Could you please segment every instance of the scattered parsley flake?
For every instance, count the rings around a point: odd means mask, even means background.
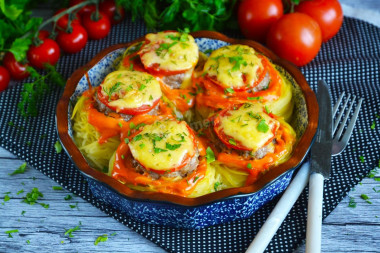
[[[269,129],[269,127],[266,123],[264,119],[262,119],[257,126],[257,130],[261,132],[266,133]]]
[[[155,147],[154,148],[154,153],[156,153],[167,152],[168,150]]]
[[[16,193],[18,195],[23,193],[25,191],[22,189],[20,190]]]
[[[138,141],[142,139],[142,135],[140,134],[136,135],[133,139],[133,141]]]
[[[208,164],[215,161],[215,155],[213,151],[210,147],[207,147],[206,152],[206,159]]]
[[[106,234],[104,234],[98,237],[97,238],[94,243],[94,245],[98,245],[99,242],[104,242],[108,240],[108,235]]]
[[[71,209],[77,208],[79,211],[78,203],[77,201],[75,205],[69,205]]]
[[[146,85],[142,84],[141,85],[139,88],[139,91],[141,91],[145,89],[146,87]]]
[[[48,209],[50,207],[49,204],[41,203],[39,203],[40,205],[46,209]]]
[[[354,198],[352,197],[350,197],[350,201],[349,202],[348,207],[352,208],[356,208],[357,203],[356,203]]]
[[[250,163],[248,163],[247,166],[248,169],[252,169],[252,164]]]
[[[118,233],[114,232],[111,234],[110,235],[110,236],[114,236]]]
[[[134,123],[132,121],[129,126],[132,130],[133,129],[136,127]]]
[[[259,100],[263,97],[258,96],[260,97],[247,97],[248,100]]]
[[[360,155],[359,158],[362,163],[366,162],[365,161],[365,160],[364,156]]]
[[[226,95],[228,93],[234,93],[235,91],[231,88],[226,88],[225,91]]]
[[[214,190],[217,191],[218,191],[218,187],[223,183],[219,182],[215,182],[214,185]]]
[[[9,238],[13,238],[12,233],[17,233],[20,231],[17,229],[13,229],[15,230],[11,230],[5,231],[5,234],[9,234],[8,235]]]
[[[30,240],[26,240],[26,243],[29,244],[30,244]]]
[[[200,177],[196,176],[193,181],[195,183],[199,178]]]
[[[374,170],[373,168],[367,176],[369,178],[374,178],[376,175],[378,171],[378,170],[376,167]]]
[[[125,159],[125,156],[123,155],[120,156],[122,157],[120,158]]]
[[[55,190],[62,190],[64,189],[60,186],[53,186],[52,189]]]
[[[122,128],[123,126],[121,122],[118,122],[119,127]]]
[[[229,139],[229,143],[232,145],[236,146],[236,141],[233,139]]]
[[[64,197],[64,201],[65,199],[67,201],[72,199],[72,197],[69,193],[68,195]]]
[[[69,238],[73,238],[74,236],[71,234],[74,232],[80,230],[80,226],[82,225],[80,221],[79,224],[79,225],[73,228],[67,229],[64,235],[66,236],[67,234]]]
[[[54,145],[55,149],[57,154],[61,153],[62,149],[61,143],[58,141],[56,141]]]
[[[361,198],[367,202],[368,204],[372,204],[373,203],[369,200],[370,198],[365,194],[361,194]]]
[[[27,193],[23,200],[23,202],[24,202],[30,205],[34,205],[37,201],[39,197],[43,197],[43,194],[38,190],[39,189],[35,187],[30,191],[32,192]]]
[[[4,198],[4,202],[6,202],[10,200],[10,199],[9,195],[5,195]]]
[[[127,138],[125,138],[124,141],[127,145],[129,143],[129,139]]]
[[[374,130],[376,126],[376,122],[374,121],[373,121],[370,128],[373,130]]]
[[[181,148],[181,144],[174,144],[166,143],[166,148],[169,150],[175,150],[179,148],[180,146]]]
[[[25,173],[25,171],[27,167],[27,163],[23,163],[20,167],[8,175],[12,175],[10,176],[17,174],[21,174]]]
[[[25,216],[23,215],[27,212],[23,210],[21,213],[22,216]]]

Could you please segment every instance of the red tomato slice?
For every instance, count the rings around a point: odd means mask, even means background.
[[[143,105],[139,107],[135,108],[123,108],[118,111],[118,113],[121,113],[131,115],[137,115],[145,113],[147,113],[150,111],[159,103],[160,99],[160,98],[154,101],[152,106],[148,105]],[[117,111],[117,108],[113,106],[109,105],[109,98],[101,92],[102,90],[101,86],[98,87],[97,93],[98,99],[105,105],[109,108],[114,111]],[[112,97],[111,100],[113,100],[118,99]]]

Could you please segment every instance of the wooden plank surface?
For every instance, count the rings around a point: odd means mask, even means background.
[[[117,252],[161,253],[165,251],[159,247],[102,212],[85,201],[64,190],[53,190],[52,186],[58,186],[55,182],[33,168],[29,168],[24,174],[10,176],[9,174],[19,167],[23,162],[4,149],[0,148],[0,211],[1,215],[0,224],[0,252]],[[380,240],[380,193],[374,191],[380,190],[380,183],[372,178],[365,178],[338,206],[323,222],[322,233],[322,252],[336,253],[341,252],[380,252],[378,244]],[[380,13],[380,2],[376,0],[359,1],[355,0],[341,0],[345,9],[353,16],[361,14],[361,10],[365,10]],[[30,205],[23,203],[22,199],[33,187],[37,187],[44,195],[40,202],[50,205],[47,209],[38,204]],[[75,237],[69,238],[65,233],[66,229],[77,227],[81,221],[80,230],[72,233]],[[100,242],[97,246],[93,245],[97,237],[107,233],[109,239],[105,242]],[[356,208],[347,207],[351,196],[357,203]],[[380,26],[380,20],[379,15],[375,15],[370,21]],[[19,233],[13,233],[11,239],[4,231],[18,229]],[[361,198],[361,194],[369,195],[372,205]],[[297,253],[304,252],[304,245],[294,251]],[[69,194],[74,198],[70,200],[63,199]],[[5,194],[10,197],[10,201],[4,201]],[[17,195],[20,190],[25,191]],[[112,232],[117,234],[111,236]]]

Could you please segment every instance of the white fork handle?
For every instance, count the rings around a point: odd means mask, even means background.
[[[324,178],[321,174],[317,173],[311,173],[309,181],[309,193],[308,208],[307,223],[306,244],[306,248],[305,253],[317,253],[321,252],[321,237],[322,215],[323,189],[324,185]]]
[[[264,252],[264,251],[281,224],[305,187],[307,183],[309,177],[310,167],[310,163],[306,161],[303,165],[277,204],[258,233],[253,241],[247,249],[246,253],[260,253]]]

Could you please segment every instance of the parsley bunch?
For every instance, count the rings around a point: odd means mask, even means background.
[[[203,30],[221,30],[232,24],[235,27],[237,27],[236,19],[231,19],[232,14],[236,0],[169,0],[152,0],[154,1],[136,0],[132,1],[128,0],[116,0],[117,3],[123,6],[126,10],[131,12],[133,21],[137,18],[143,18],[148,28],[157,30],[180,29],[188,28],[192,31]]]

